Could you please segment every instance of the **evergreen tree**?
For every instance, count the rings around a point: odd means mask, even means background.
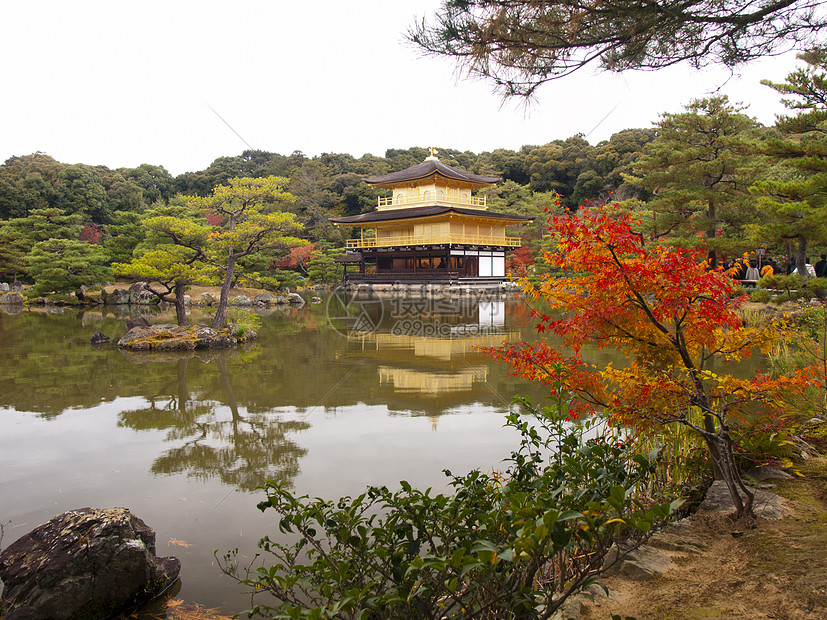
[[[531,96],[539,85],[590,66],[610,71],[663,68],[686,60],[697,68],[714,62],[730,68],[787,47],[792,41],[813,42],[827,21],[818,0],[708,0],[704,1],[668,0],[584,0],[580,1],[494,0],[444,0],[432,23],[424,20],[409,32],[409,39],[429,53],[454,58],[471,73],[490,79],[504,96]]]
[[[626,177],[630,182],[652,193],[653,197],[640,210],[646,232],[650,239],[665,239],[676,245],[691,247],[697,246],[699,232],[709,245],[712,264],[716,265],[719,251],[740,254],[743,250],[743,226],[754,220],[754,210],[748,189],[754,179],[756,165],[754,137],[748,131],[759,126],[755,120],[741,113],[742,108],[731,105],[726,95],[692,101],[683,113],[664,115],[656,127],[659,136],[646,146],[633,168],[633,176]]]
[[[128,263],[113,263],[112,268],[114,274],[149,283],[149,290],[161,300],[175,304],[178,325],[183,326],[188,324],[184,302],[185,288],[195,282],[207,283],[215,279],[214,271],[207,263],[206,248],[212,228],[196,214],[179,208],[175,215],[153,212],[142,220],[146,236],[145,242],[137,249],[135,258]]]
[[[188,196],[183,198],[187,205],[202,212],[213,227],[213,231],[209,236],[206,252],[207,259],[220,271],[222,283],[219,304],[211,325],[215,330],[223,327],[230,290],[238,277],[244,277],[244,272],[237,273],[236,269],[240,262],[258,253],[286,249],[306,242],[293,236],[302,229],[294,214],[285,212],[286,206],[293,202],[294,197],[284,190],[287,180],[276,176],[257,179],[247,178],[235,178],[216,188],[209,197]]]
[[[804,61],[805,65],[787,75],[784,83],[775,83],[769,80],[762,80],[762,84],[769,86],[780,93],[792,97],[782,99],[782,103],[789,109],[800,111],[796,116],[780,116],[777,124],[780,129],[789,133],[802,133],[815,130],[823,121],[827,120],[827,48],[815,48],[798,55],[799,59]]]
[[[0,270],[16,273],[20,272],[29,275],[31,270],[26,257],[38,243],[54,239],[67,240],[78,240],[82,228],[80,215],[67,215],[57,208],[33,209],[27,217],[13,218],[0,225]]]
[[[83,300],[84,296],[82,287],[103,284],[109,279],[110,275],[106,265],[106,254],[100,246],[74,239],[51,238],[37,243],[25,257],[29,275],[35,279],[35,283],[30,290],[35,294],[75,292],[78,299]]]
[[[760,195],[759,206],[761,223],[752,227],[751,231],[755,238],[768,243],[781,240],[793,246],[796,268],[803,277],[809,277],[806,267],[806,259],[810,244],[827,242],[827,50],[817,49],[798,55],[807,65],[789,74],[783,84],[763,82],[782,94],[794,97],[781,100],[788,109],[799,110],[799,115],[779,118],[778,128],[786,133],[782,136],[768,141],[765,150],[775,161],[773,178],[756,183],[753,190]]]
[[[309,279],[314,283],[325,284],[336,284],[341,281],[343,267],[335,262],[335,258],[343,252],[339,249],[332,248],[324,242],[318,242],[308,262],[308,266],[307,270]]]

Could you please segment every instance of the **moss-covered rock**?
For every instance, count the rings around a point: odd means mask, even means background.
[[[118,346],[135,351],[190,351],[196,349],[227,348],[238,344],[238,339],[232,336],[226,331],[217,331],[205,326],[152,325],[154,326],[136,326],[129,330],[118,342]]]

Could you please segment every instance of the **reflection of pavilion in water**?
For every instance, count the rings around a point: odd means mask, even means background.
[[[478,348],[499,346],[504,342],[515,342],[521,339],[521,330],[505,327],[505,301],[475,301],[473,307],[464,307],[461,312],[449,313],[445,308],[439,311],[414,313],[392,312],[389,320],[383,320],[376,331],[351,331],[348,336],[350,341],[357,344],[359,353],[372,359],[377,363],[380,386],[391,388],[396,395],[409,395],[444,400],[452,394],[471,391],[484,385],[488,381],[490,360],[484,357]]]

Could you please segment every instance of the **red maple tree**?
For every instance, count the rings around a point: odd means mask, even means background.
[[[287,268],[300,270],[305,275],[307,275],[309,262],[316,247],[316,242],[305,245],[290,248],[289,253],[282,259],[274,263],[275,267],[281,269]]]
[[[773,379],[759,372],[746,379],[722,372],[712,362],[742,360],[784,338],[787,328],[781,320],[768,320],[746,326],[737,311],[744,301],[734,280],[719,270],[711,270],[703,259],[705,251],[647,246],[628,215],[618,215],[601,208],[551,218],[549,230],[556,244],[556,251],[543,255],[550,264],[568,275],[561,277],[545,277],[537,287],[524,282],[524,290],[535,300],[544,300],[551,310],[536,313],[538,331],[556,336],[557,346],[543,340],[488,350],[494,357],[509,362],[521,377],[546,383],[554,391],[566,388],[578,395],[572,414],[604,412],[612,422],[643,431],[670,423],[683,424],[701,435],[712,461],[716,477],[725,481],[739,516],[752,516],[753,493],[742,481],[734,460],[732,424],[762,408],[771,413],[779,407],[782,395],[816,381],[814,374],[803,372]],[[618,349],[627,357],[626,367],[599,366],[582,356],[585,346]]]

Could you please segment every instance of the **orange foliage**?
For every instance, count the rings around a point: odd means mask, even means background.
[[[306,274],[308,265],[316,246],[316,242],[300,246],[292,247],[287,255],[279,261],[275,262],[274,266],[278,268],[297,268]]]
[[[496,358],[509,362],[518,376],[548,384],[552,391],[567,389],[580,397],[572,415],[604,410],[616,421],[643,427],[656,423],[680,422],[691,425],[691,410],[724,423],[728,415],[740,416],[761,406],[768,414],[778,407],[782,393],[800,390],[814,379],[807,372],[772,379],[759,373],[745,379],[710,371],[712,360],[730,362],[748,358],[755,350],[766,351],[789,333],[783,320],[767,320],[756,326],[745,326],[737,311],[746,298],[737,293],[737,284],[722,271],[708,268],[703,251],[646,246],[642,236],[634,231],[632,217],[606,213],[602,208],[552,218],[549,229],[557,243],[557,251],[544,257],[554,267],[567,273],[566,277],[547,277],[536,287],[523,282],[524,289],[533,300],[543,299],[552,309],[547,313],[535,312],[539,332],[554,335],[563,345],[554,347],[543,341],[487,350]],[[599,367],[582,359],[584,345],[615,348],[626,355],[628,362],[625,368]]]

